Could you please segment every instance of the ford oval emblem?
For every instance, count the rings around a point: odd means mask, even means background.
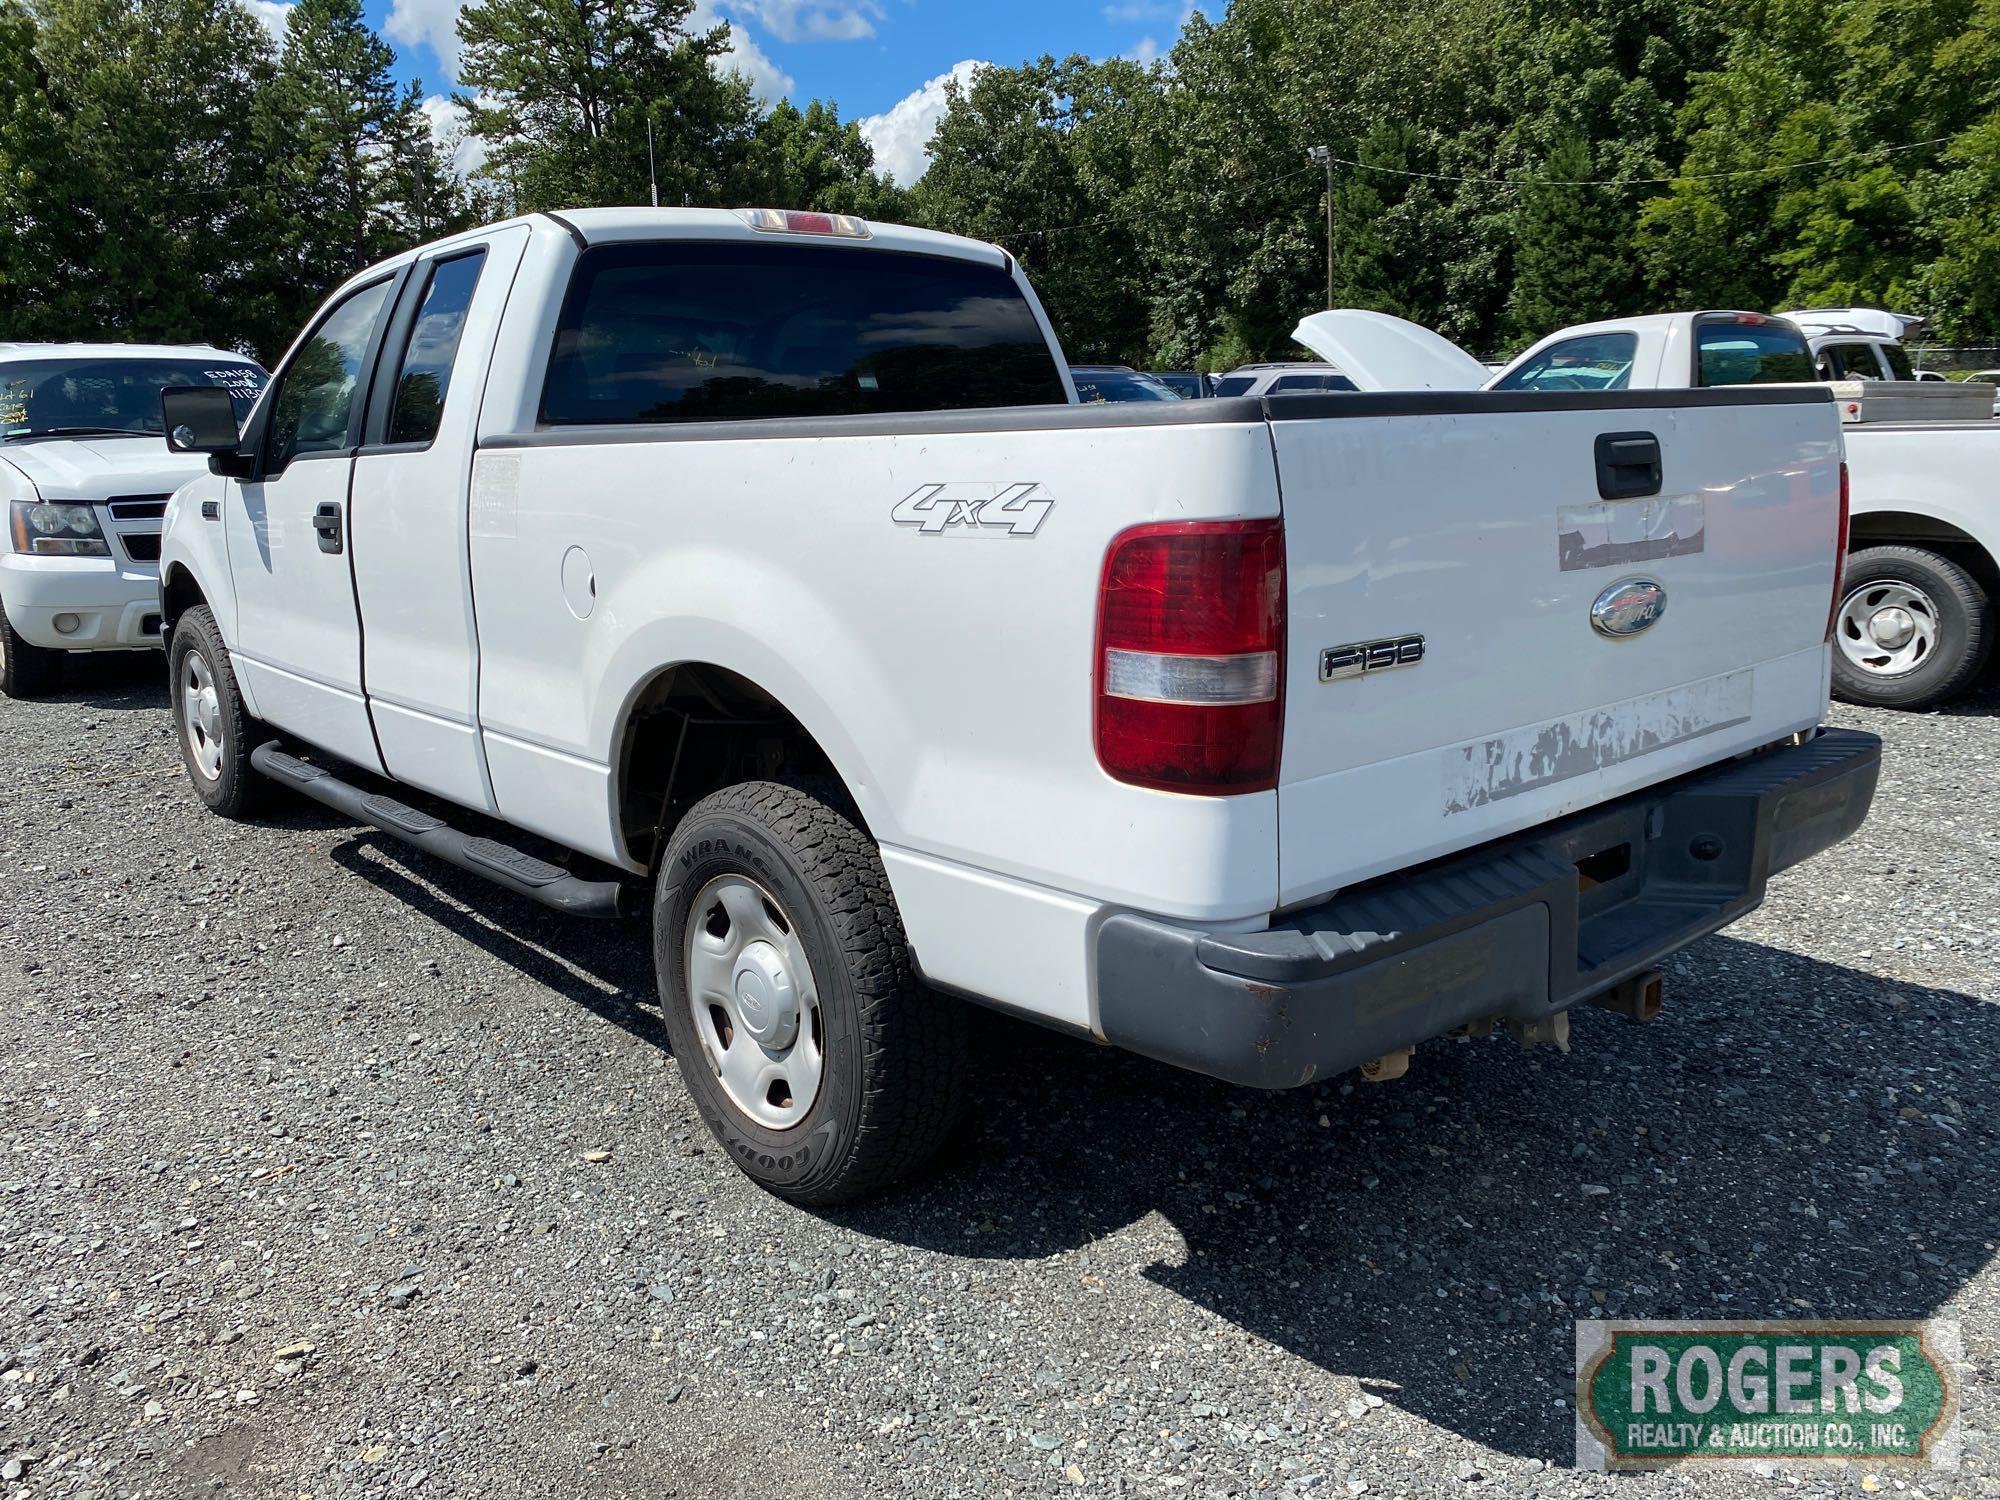
[[[1608,587],[1597,597],[1590,611],[1591,624],[1600,634],[1613,639],[1624,639],[1640,634],[1656,623],[1665,613],[1667,597],[1662,585],[1650,579],[1627,579]]]

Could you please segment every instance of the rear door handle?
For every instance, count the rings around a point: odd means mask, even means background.
[[[314,512],[313,527],[317,535],[320,550],[327,553],[339,553],[342,549],[342,516],[339,502],[321,502]]]
[[[1601,434],[1595,439],[1595,464],[1600,497],[1608,501],[1658,495],[1662,488],[1662,459],[1659,441],[1654,434],[1645,431]]]

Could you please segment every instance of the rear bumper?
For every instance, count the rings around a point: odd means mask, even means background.
[[[159,576],[155,568],[103,559],[41,558],[9,553],[0,556],[0,595],[8,620],[23,638],[35,645],[62,650],[125,649],[160,646]]]
[[[1606,990],[1760,905],[1768,877],[1850,836],[1866,818],[1878,781],[1882,742],[1872,734],[1831,730],[1804,744],[1772,750],[1647,790],[1417,871],[1372,882],[1253,934],[1206,934],[1130,913],[1111,917],[1099,928],[1095,957],[1100,1027],[1112,1044],[1234,1083],[1269,1089],[1296,1087],[1486,1018],[1541,1020]]]

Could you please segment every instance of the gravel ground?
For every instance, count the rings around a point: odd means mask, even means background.
[[[154,660],[87,663],[56,700],[0,704],[0,752],[11,773],[0,828],[0,1112],[0,1473],[16,1495],[548,1496],[1367,1495],[1994,1494],[2000,1157],[1993,1149],[2000,1016],[2000,691],[1935,717],[1836,713],[1886,735],[1892,760],[1874,819],[1859,839],[1776,882],[1766,909],[1675,963],[1665,1015],[1650,1027],[1579,1013],[1569,1056],[1495,1040],[1427,1045],[1404,1082],[1252,1095],[994,1019],[981,1052],[993,1069],[972,1124],[937,1178],[891,1200],[826,1217],[790,1209],[736,1175],[696,1121],[665,1049],[642,931],[565,923],[300,803],[255,828],[209,818],[184,787]],[[1967,1464],[1957,1475],[1832,1473],[1780,1465],[1769,1476],[1611,1478],[1572,1471],[1572,1320],[1587,1316],[1957,1317],[1966,1333]]]

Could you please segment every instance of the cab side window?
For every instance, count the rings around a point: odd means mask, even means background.
[[[359,289],[331,310],[280,375],[266,450],[266,471],[276,475],[294,458],[304,454],[344,450],[355,445],[351,433],[365,360],[393,281],[385,279]]]
[[[397,375],[386,438],[389,444],[430,443],[439,431],[453,367],[468,312],[483,267],[486,251],[480,250],[433,264]]]
[[[1818,370],[1822,379],[1835,380],[1881,380],[1883,376],[1876,358],[1874,346],[1866,343],[1832,344],[1823,347],[1818,356]]]

